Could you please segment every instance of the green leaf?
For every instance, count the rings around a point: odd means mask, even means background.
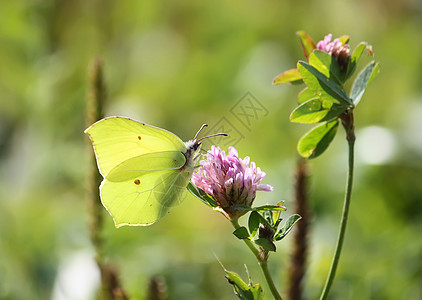
[[[365,49],[366,49],[369,54],[369,55],[373,55],[373,53],[371,47],[368,43],[364,42],[362,42],[356,46],[351,55],[344,80],[348,79],[355,71],[358,63]]]
[[[273,228],[274,222],[273,224],[272,212],[274,211],[270,210],[265,210],[263,211],[262,212],[263,218],[265,221],[261,223],[268,225],[271,228]]]
[[[277,210],[272,212],[273,224],[275,224],[275,228],[277,228],[278,225],[281,220],[280,218],[281,212],[281,210]],[[283,206],[284,202],[283,200],[279,202],[278,201],[277,206]]]
[[[297,99],[298,104],[301,104],[311,99],[316,97],[316,94],[308,87],[306,87],[298,94]]]
[[[306,85],[322,100],[341,103],[343,106],[348,107],[352,105],[351,101],[343,90],[332,80],[320,72],[314,67],[307,63],[303,61],[298,61],[298,69]]]
[[[293,84],[302,83],[302,78],[298,70],[296,69],[291,69],[286,71],[274,78],[273,82],[273,86],[274,85],[289,83]]]
[[[312,129],[301,138],[298,144],[298,151],[301,156],[307,158],[315,158],[322,154],[326,149],[333,139],[336,133],[338,126],[338,121],[336,118],[335,120],[322,124]]]
[[[254,240],[255,244],[259,245],[261,247],[265,250],[267,251],[271,251],[275,252],[276,251],[276,247],[275,244],[271,241],[265,238],[261,238]]]
[[[303,52],[306,58],[308,59],[309,56],[316,47],[316,46],[313,40],[312,39],[306,32],[302,31],[298,31],[297,34],[299,36],[302,47]]]
[[[278,241],[282,239],[290,232],[293,227],[301,218],[301,216],[297,214],[293,214],[295,215],[291,215],[286,221],[284,225],[276,235],[275,238],[276,241]]]
[[[249,285],[245,283],[237,273],[223,269],[226,273],[226,279],[227,277],[229,283],[233,286],[235,293],[239,298],[239,299],[246,300],[262,300],[263,298],[263,290],[260,284],[251,285],[253,284],[251,282]]]
[[[244,227],[243,226],[238,228],[232,233],[238,238],[241,239],[249,239],[250,237],[248,230]]]
[[[377,68],[375,67],[379,65],[374,61],[371,61],[358,75],[355,80],[351,89],[350,96],[355,106],[359,103],[368,85],[376,76],[379,72],[379,67]],[[373,76],[374,70],[376,74]]]
[[[340,42],[344,45],[348,43],[350,39],[350,37],[346,35],[344,35],[338,38]]]
[[[284,211],[287,209],[283,206],[271,205],[266,205],[252,208],[246,205],[235,205],[231,207],[231,208],[239,210],[256,211],[262,212],[265,211],[269,211],[280,210]]]
[[[201,189],[198,188],[190,182],[189,183],[187,187],[187,188],[194,196],[198,198],[204,203],[209,206],[213,208],[218,207],[218,204],[216,200],[210,195],[206,193]]]
[[[261,217],[259,213],[255,211],[252,211],[250,215],[248,221],[248,226],[250,234],[253,238],[255,236],[258,230],[260,223]]]
[[[379,75],[380,71],[380,67],[379,63],[376,63],[376,64],[372,72],[368,82],[367,86]]]
[[[309,64],[315,67],[319,71],[323,74],[329,79],[333,79],[337,84],[342,84],[341,79],[341,75],[340,68],[337,62],[334,57],[327,53],[323,51],[319,50],[314,50],[314,52],[310,55],[309,60]]]
[[[260,300],[264,299],[264,292],[260,284],[256,284],[252,286],[250,286],[249,290],[252,294],[253,298],[251,299],[256,300]]]
[[[286,207],[282,206],[274,205],[265,205],[263,206],[255,207],[254,206],[253,211],[261,211],[259,212],[268,211],[286,211]]]
[[[226,276],[229,281],[230,284],[235,285],[242,290],[247,291],[249,288],[248,284],[244,282],[238,274],[234,272],[224,269],[226,273]]]
[[[329,101],[322,101],[317,98],[313,98],[303,103],[299,106],[294,109],[290,116],[290,121],[297,123],[317,123],[327,121],[332,119],[338,116],[344,112],[348,108],[344,106],[337,103],[333,103]]]

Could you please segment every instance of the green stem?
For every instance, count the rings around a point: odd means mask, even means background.
[[[330,289],[334,280],[337,267],[339,261],[344,239],[345,235],[348,218],[349,209],[351,200],[352,187],[353,183],[354,161],[354,145],[355,139],[353,121],[353,115],[351,112],[348,117],[342,120],[347,136],[349,156],[348,163],[348,170],[346,187],[345,200],[344,200],[342,216],[340,226],[337,242],[330,270],[323,290],[321,295],[320,300],[324,300],[327,299]]]
[[[281,296],[280,295],[277,290],[271,275],[268,268],[268,256],[266,255],[262,255],[262,254],[253,244],[249,239],[243,239],[244,242],[253,253],[258,261],[259,266],[260,266],[268,285],[275,300],[282,300]],[[238,220],[233,220],[231,221],[235,229],[238,229],[240,226],[238,222]]]
[[[259,262],[259,264],[265,277],[267,282],[269,286],[274,299],[278,300],[282,300],[282,298],[278,292],[276,287],[274,283],[268,268],[268,262],[266,261],[262,261],[264,262]]]

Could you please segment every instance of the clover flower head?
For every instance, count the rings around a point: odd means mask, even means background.
[[[327,34],[329,35],[325,36],[324,40],[318,42],[317,45],[316,49],[323,51],[333,56],[337,61],[340,67],[343,69],[346,67],[350,59],[350,46],[347,44],[342,44],[339,39],[334,39],[334,41],[330,41],[332,40],[332,34]]]
[[[208,151],[206,160],[201,160],[199,169],[192,175],[192,183],[200,189],[214,197],[225,216],[230,220],[237,219],[248,211],[236,208],[236,205],[251,207],[256,195],[256,191],[272,191],[273,187],[266,184],[260,184],[260,181],[267,175],[253,162],[251,162],[249,156],[243,159],[239,158],[237,150],[233,147],[229,147],[229,153],[227,154],[218,147],[212,146],[210,151]]]
[[[331,55],[336,56],[338,56],[340,52],[347,53],[347,55],[350,51],[350,48],[348,44],[343,45],[338,38],[331,42],[332,36],[332,34],[327,34],[329,35],[325,36],[324,40],[318,42],[317,47],[317,49],[326,52]]]

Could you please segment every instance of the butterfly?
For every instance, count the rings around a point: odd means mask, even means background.
[[[145,124],[126,117],[107,117],[96,122],[85,130],[91,140],[94,150],[99,171],[104,178],[100,186],[100,197],[103,205],[111,215],[117,228],[125,225],[132,226],[147,226],[154,223],[165,215],[173,207],[181,203],[185,191],[200,156],[201,141],[206,138],[221,135],[227,136],[227,134],[219,133],[197,139],[198,134],[207,124],[202,125],[192,141],[184,142],[174,134],[164,129]]]

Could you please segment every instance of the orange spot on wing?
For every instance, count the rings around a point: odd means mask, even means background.
[[[138,140],[141,140],[143,138],[140,136],[138,136]]]
[[[135,179],[137,180],[134,180],[134,182],[136,185],[140,185],[140,183],[141,183],[139,179]]]

